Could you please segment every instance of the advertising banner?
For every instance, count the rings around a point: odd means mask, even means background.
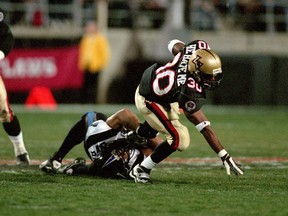
[[[4,59],[0,63],[0,74],[4,82],[8,92],[28,91],[35,87],[46,87],[57,90],[60,89],[76,89],[81,87],[82,83],[82,74],[77,67],[78,53],[78,49],[77,45],[72,47],[53,48],[41,49],[15,49]]]

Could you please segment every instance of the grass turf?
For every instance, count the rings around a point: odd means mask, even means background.
[[[245,176],[227,176],[225,171],[221,164],[212,162],[207,164],[171,164],[165,163],[158,165],[151,175],[152,183],[147,185],[136,184],[132,181],[58,175],[48,175],[40,172],[37,165],[26,167],[19,167],[12,165],[0,165],[0,211],[2,216],[27,215],[132,215],[254,215],[287,215],[288,185],[288,162],[269,163],[243,163],[245,170]],[[263,158],[288,158],[287,141],[288,118],[287,107],[221,107],[209,106],[204,109],[219,137],[222,143],[235,159],[248,157]],[[21,106],[16,106],[15,110],[21,122],[26,146],[29,151],[31,159],[43,161],[56,151],[68,131],[74,122],[78,120],[85,111],[94,110],[110,114],[125,106],[76,106],[61,106],[55,111],[27,110]],[[183,118],[184,123],[191,132],[191,145],[187,151],[177,152],[170,157],[174,158],[192,158],[217,157],[202,137],[190,123]],[[0,159],[14,160],[13,149],[3,130],[0,139],[1,146]],[[85,155],[81,145],[79,145],[68,154],[67,159]]]

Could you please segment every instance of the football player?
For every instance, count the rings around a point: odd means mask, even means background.
[[[243,172],[239,165],[235,163],[233,159],[221,144],[209,121],[201,109],[205,98],[205,90],[213,90],[219,85],[223,75],[221,61],[219,57],[204,40],[195,40],[188,44],[176,39],[168,42],[168,49],[174,56],[173,60],[164,65],[155,64],[146,69],[143,74],[139,86],[136,91],[135,96],[135,102],[136,106],[150,126],[165,136],[167,139],[157,146],[151,155],[147,157],[144,161],[135,166],[129,174],[135,181],[145,183],[150,181],[150,171],[161,161],[177,150],[182,151],[188,148],[190,141],[189,131],[179,120],[179,106],[189,121],[193,123],[198,131],[202,133],[208,143],[221,159],[229,176],[231,171],[237,175],[243,175]]]
[[[70,130],[59,149],[54,155],[40,165],[41,170],[48,173],[63,173],[75,175],[85,175],[115,178],[128,178],[132,168],[152,152],[151,148],[153,148],[163,140],[155,135],[158,133],[145,123],[140,125],[140,122],[136,115],[128,109],[123,109],[108,118],[103,113],[93,112],[87,112]],[[61,167],[63,159],[72,148],[83,142],[85,151],[92,163],[86,165],[86,160],[83,158],[77,158],[73,163],[63,167]],[[145,138],[149,138],[149,141]]]
[[[24,144],[22,132],[19,121],[13,112],[8,101],[6,89],[3,81],[0,75],[0,120],[3,124],[4,130],[8,135],[13,145],[16,159],[16,165],[29,165],[30,161],[29,156]],[[12,48],[14,44],[14,38],[12,34],[8,25],[4,21],[4,13],[0,8],[0,62],[8,55]]]

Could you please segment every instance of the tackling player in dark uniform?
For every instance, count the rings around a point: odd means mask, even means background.
[[[147,124],[140,124],[140,122],[133,112],[127,109],[123,109],[108,118],[103,113],[91,112],[87,112],[70,130],[59,149],[51,158],[43,162],[40,166],[41,170],[48,173],[63,173],[75,175],[84,175],[97,176],[111,178],[128,178],[130,170],[152,152],[151,148],[153,148],[163,140],[159,137],[155,137],[157,132],[149,127]],[[72,164],[62,167],[61,166],[62,160],[72,148],[83,142],[85,151],[92,163],[86,165],[86,162],[84,158],[77,158]],[[144,136],[150,138],[148,144],[148,139],[141,137]],[[135,133],[136,129],[138,134]]]
[[[204,40],[196,40],[186,44],[178,40],[171,40],[168,45],[168,49],[174,56],[173,60],[164,65],[155,64],[144,71],[140,84],[135,93],[135,102],[136,106],[150,126],[165,136],[166,140],[156,147],[153,153],[142,162],[133,168],[129,175],[137,182],[147,183],[150,178],[150,171],[161,161],[177,150],[185,150],[190,144],[190,138],[188,129],[179,121],[179,107],[183,110],[186,117],[190,121],[196,126],[197,130],[203,134],[207,142],[222,160],[228,175],[230,175],[230,169],[237,175],[243,173],[239,165],[235,163],[221,144],[218,139],[207,118],[201,110],[201,108],[206,98],[205,89],[212,90],[219,85],[222,78],[222,67],[220,58],[209,46]]]

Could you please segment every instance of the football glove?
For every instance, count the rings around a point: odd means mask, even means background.
[[[143,124],[142,122],[140,125],[136,130],[137,135],[140,135],[138,136],[143,137],[149,139],[155,138],[158,132],[159,131],[154,130],[145,120]]]
[[[125,133],[125,137],[133,146],[138,147],[142,147],[140,148],[147,147],[148,147],[148,143],[149,143],[147,139],[138,135],[136,132],[130,131],[126,134]]]
[[[231,156],[224,150],[221,150],[222,154],[225,153],[222,157],[221,155],[221,159],[222,161],[224,166],[225,166],[227,174],[230,175],[232,169],[232,171],[233,171],[235,175],[240,175],[238,174],[242,175],[244,174],[240,164],[235,163]]]

